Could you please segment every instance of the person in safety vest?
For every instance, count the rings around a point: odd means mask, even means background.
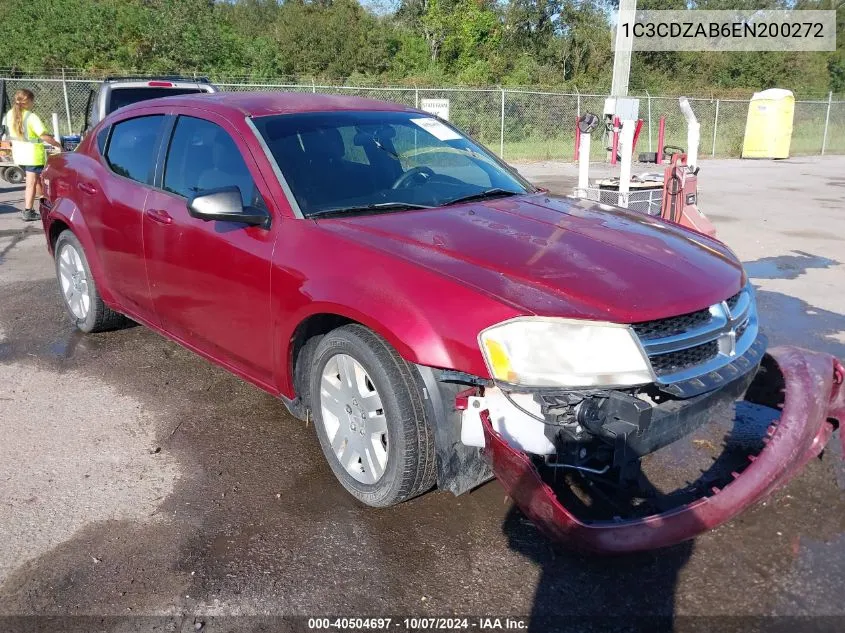
[[[33,209],[36,196],[41,196],[40,174],[46,162],[45,142],[61,149],[61,144],[50,134],[46,133],[46,128],[42,121],[32,110],[34,95],[30,90],[23,89],[15,91],[13,107],[6,114],[3,121],[8,137],[12,142],[12,158],[14,163],[22,167],[26,173],[25,190],[25,207],[21,214],[24,221],[38,220],[41,216]]]

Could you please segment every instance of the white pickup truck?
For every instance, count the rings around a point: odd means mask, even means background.
[[[219,90],[205,78],[174,76],[150,76],[140,77],[124,76],[122,77],[108,77],[98,86],[90,91],[86,105],[85,125],[81,133],[83,135],[107,115],[122,107],[138,102],[156,98],[179,95],[216,92]]]
[[[124,76],[106,78],[98,85],[91,88],[86,102],[83,128],[78,136],[67,136],[60,138],[65,151],[73,151],[83,136],[107,115],[122,107],[138,102],[162,97],[191,94],[219,92],[217,88],[205,77],[159,76]],[[5,141],[0,147],[0,178],[11,184],[18,185],[24,181],[24,170],[12,162],[10,149]],[[5,82],[0,81],[0,89],[3,113],[8,109],[8,98]]]

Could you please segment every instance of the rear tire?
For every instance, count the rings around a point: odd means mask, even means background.
[[[428,424],[420,389],[414,377],[413,368],[382,338],[363,326],[350,324],[331,331],[322,338],[314,351],[310,374],[309,400],[319,442],[333,473],[348,492],[367,505],[381,507],[395,505],[429,490],[436,483],[434,438]]]
[[[65,230],[58,237],[54,249],[56,274],[61,298],[71,320],[77,328],[86,333],[92,333],[117,329],[126,325],[128,321],[125,317],[106,306],[99,293],[89,267],[82,245],[70,230]]]

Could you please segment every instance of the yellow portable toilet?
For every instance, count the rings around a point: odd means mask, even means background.
[[[742,154],[742,158],[788,158],[792,134],[795,100],[792,92],[784,89],[769,89],[754,94],[749,104]]]

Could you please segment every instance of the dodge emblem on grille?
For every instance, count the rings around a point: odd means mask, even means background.
[[[726,301],[719,303],[719,307],[722,311],[725,318],[725,326],[724,331],[718,336],[719,353],[732,357],[736,355],[736,330],[732,327],[730,309]]]
[[[729,332],[719,336],[719,349],[721,353],[731,357],[736,355],[736,332],[732,330]]]

